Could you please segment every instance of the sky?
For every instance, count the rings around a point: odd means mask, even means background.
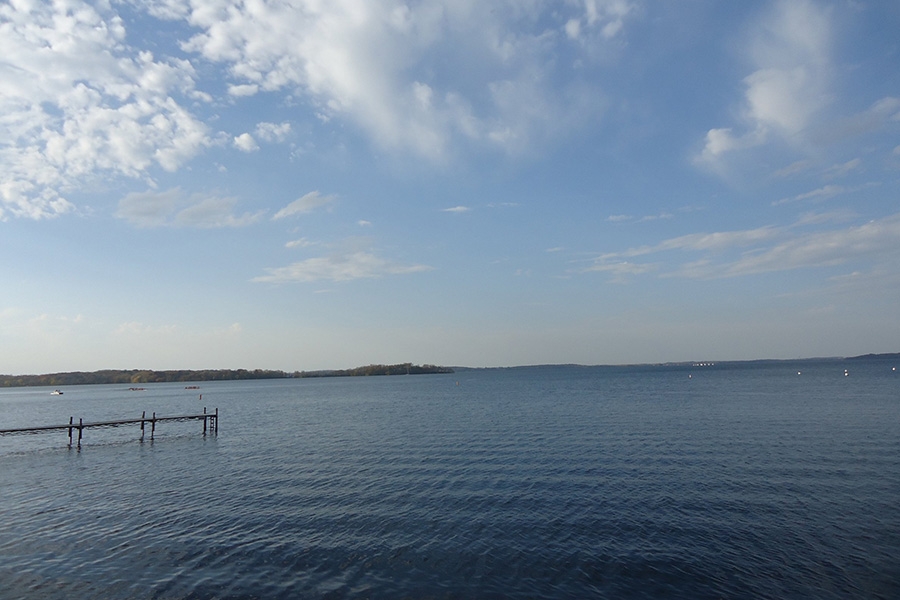
[[[502,366],[555,363],[608,364],[837,356],[900,351],[900,4],[894,0],[768,1],[540,0],[3,0],[0,4],[0,374],[113,369],[324,369],[407,362],[462,366]]]

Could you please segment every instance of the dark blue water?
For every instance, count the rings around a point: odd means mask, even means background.
[[[900,598],[900,376],[889,362],[875,360],[717,365],[713,367],[553,367],[468,371],[447,375],[202,383],[200,391],[173,384],[148,385],[145,392],[128,392],[124,386],[74,386],[53,397],[46,388],[0,389],[0,428],[140,416],[141,411],[175,414],[219,407],[219,434],[203,436],[200,423],[160,423],[154,440],[141,443],[137,426],[85,431],[82,449],[68,449],[66,432],[0,437],[0,598]]]

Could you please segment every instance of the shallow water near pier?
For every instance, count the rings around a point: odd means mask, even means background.
[[[68,448],[66,432],[0,437],[0,598],[898,598],[900,587],[900,375],[884,360],[725,363],[711,366],[565,367],[471,370],[445,375],[204,382],[194,391],[181,384],[150,384],[138,392],[121,385],[73,386],[52,397],[49,388],[0,389],[0,428],[67,423],[70,416],[95,421],[220,409],[219,435],[203,435],[200,422],[158,424],[153,440],[140,441],[139,426],[85,431],[81,448]]]

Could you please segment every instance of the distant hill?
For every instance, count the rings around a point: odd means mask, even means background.
[[[49,386],[57,387],[71,385],[100,384],[135,384],[173,382],[185,382],[292,378],[362,376],[453,373],[452,368],[429,365],[414,365],[409,363],[390,365],[371,365],[344,370],[332,370],[287,372],[279,370],[246,369],[228,370],[105,370],[90,372],[69,372],[38,375],[0,375],[0,387]]]
[[[869,354],[851,357],[846,360],[869,360],[873,359],[896,360],[900,360],[900,353],[883,353],[879,354]]]

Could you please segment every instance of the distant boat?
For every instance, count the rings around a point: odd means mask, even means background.
[[[51,392],[51,395],[63,395],[63,392],[58,389],[55,390]]]
[[[197,385],[191,385],[189,386],[185,386],[184,390],[185,389],[198,389],[201,387]]]

